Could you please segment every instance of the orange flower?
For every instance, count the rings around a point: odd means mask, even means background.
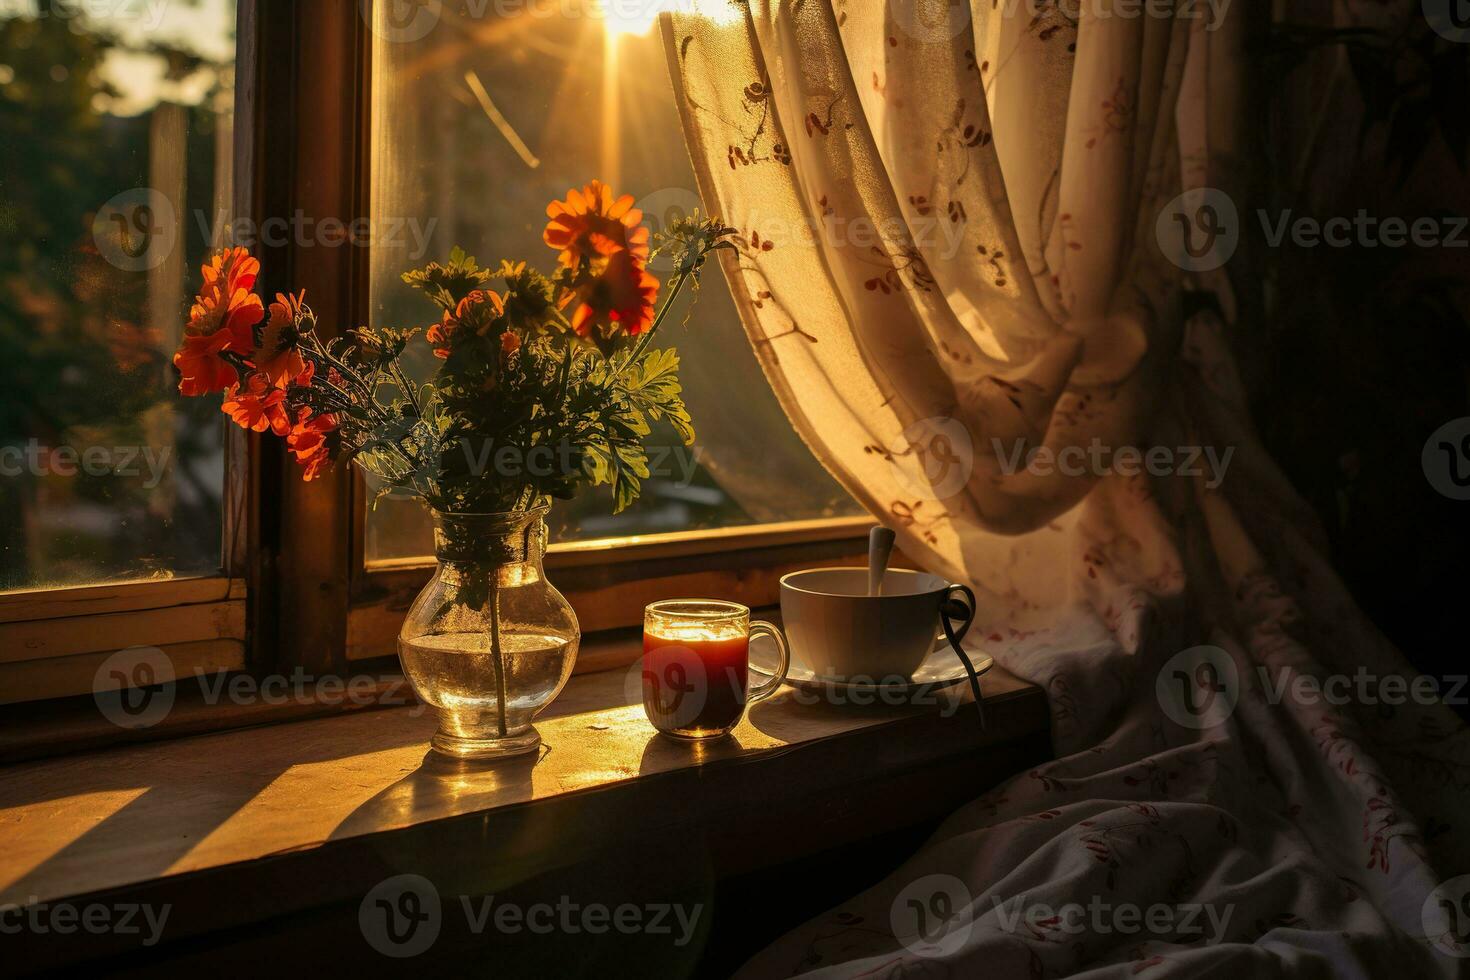
[[[245,391],[241,391],[238,384],[231,386],[227,392],[222,409],[235,423],[250,431],[263,432],[270,430],[278,436],[286,436],[293,429],[286,402],[286,392],[278,387],[271,387],[264,374],[254,373],[249,376]]]
[[[296,456],[297,462],[304,467],[303,479],[307,481],[313,480],[329,467],[335,454],[335,446],[341,440],[336,434],[337,423],[334,416],[325,414],[313,416],[304,408],[299,414],[297,422],[286,437],[288,449]]]
[[[587,279],[561,296],[558,308],[564,308],[575,298],[578,302],[571,319],[572,328],[581,336],[593,336],[594,340],[609,339],[619,327],[629,335],[638,335],[652,325],[660,282],[625,250],[620,250],[610,257],[600,275]]]
[[[501,334],[501,350],[502,356],[507,357],[514,354],[520,349],[521,343],[520,337],[512,331],[506,331]]]
[[[188,397],[224,389],[239,381],[236,368],[219,355],[227,350],[247,357],[253,350],[253,328],[265,315],[260,299],[250,292],[259,273],[259,263],[242,248],[233,248],[216,254],[202,269],[203,285],[192,306],[184,331],[183,344],[173,359],[181,374],[180,391]]]
[[[298,350],[300,338],[298,324],[302,314],[304,291],[296,296],[278,294],[269,308],[269,318],[262,332],[260,343],[250,357],[254,365],[275,386],[282,387],[302,373],[306,365]]]
[[[430,344],[434,345],[433,352],[435,356],[441,359],[446,359],[450,353],[448,342],[456,323],[447,309],[443,314],[440,322],[432,324],[427,328],[426,339]]]
[[[310,361],[306,361],[301,372],[296,377],[292,379],[292,383],[297,386],[306,387],[310,386],[314,377],[315,368],[314,363]],[[329,379],[336,376],[337,372],[334,368],[329,368]]]
[[[223,390],[238,382],[238,374],[235,368],[218,355],[230,345],[231,335],[221,330],[212,335],[184,336],[182,348],[173,356],[173,362],[180,372],[179,391],[186,396],[199,396],[210,392]]]
[[[434,355],[444,360],[448,357],[452,348],[454,335],[462,326],[482,337],[492,322],[502,314],[504,309],[503,297],[491,290],[474,290],[459,302],[454,313],[444,312],[440,322],[432,325],[427,330],[426,339],[435,346]]]
[[[224,282],[229,284],[231,293],[236,289],[252,290],[260,271],[260,262],[251,256],[246,248],[238,246],[217,251],[202,269],[205,284]]]
[[[594,275],[600,273],[599,265],[617,251],[626,250],[639,266],[646,263],[649,253],[649,231],[641,225],[642,212],[633,207],[634,197],[627,195],[614,199],[612,190],[600,181],[593,180],[581,190],[571,189],[565,201],[555,199],[547,207],[548,222],[542,237],[548,246],[560,250],[559,263],[575,272],[585,259],[592,266]]]
[[[185,336],[210,336],[223,330],[230,336],[229,348],[245,355],[253,348],[252,328],[265,316],[260,299],[251,292],[259,273],[260,265],[244,248],[236,247],[216,254],[202,267],[203,285],[191,308],[189,320],[185,328]]]

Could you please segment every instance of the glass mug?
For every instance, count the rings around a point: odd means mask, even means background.
[[[642,684],[644,708],[649,720],[660,733],[682,739],[705,739],[727,735],[740,721],[747,706],[772,696],[787,676],[790,656],[784,636],[772,623],[751,621],[748,606],[719,600],[681,599],[652,603],[645,608]],[[752,637],[768,634],[778,647],[779,665],[774,675],[757,687],[749,689],[749,648]]]

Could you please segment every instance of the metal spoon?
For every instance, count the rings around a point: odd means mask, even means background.
[[[873,527],[870,531],[868,555],[868,596],[881,596],[883,580],[895,541],[895,531],[882,525]]]

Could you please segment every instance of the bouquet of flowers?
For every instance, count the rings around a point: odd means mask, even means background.
[[[203,268],[203,281],[174,358],[184,396],[224,391],[223,411],[245,429],[283,436],[309,481],[338,459],[349,459],[377,478],[380,492],[416,495],[441,512],[474,513],[520,511],[572,496],[581,484],[611,485],[616,513],[634,502],[649,471],[643,442],[653,421],[666,420],[687,446],[695,439],[692,421],[681,397],[676,350],[650,346],[679,292],[699,274],[711,251],[734,247],[722,222],[697,215],[675,223],[653,243],[630,194],[619,197],[597,180],[548,205],[544,242],[559,253],[555,272],[547,276],[520,260],[485,269],[457,247],[446,261],[403,274],[441,313],[423,334],[442,363],[432,381],[418,385],[405,372],[401,357],[420,329],[361,328],[325,342],[303,294],[278,294],[267,308],[254,290],[261,264],[240,247],[220,251]],[[660,305],[660,282],[647,268],[651,254],[668,253],[674,269]]]

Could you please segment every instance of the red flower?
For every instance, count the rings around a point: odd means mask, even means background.
[[[559,263],[575,272],[584,260],[595,265],[619,250],[626,250],[639,267],[648,260],[649,231],[641,225],[642,212],[633,207],[634,197],[627,195],[614,199],[612,190],[600,181],[593,180],[583,190],[571,189],[565,201],[555,200],[548,205],[546,213],[550,219],[543,233],[543,239],[550,247],[560,250]]]
[[[558,306],[563,309],[575,298],[578,302],[571,318],[572,327],[580,335],[602,339],[611,337],[619,327],[628,334],[636,336],[651,326],[654,320],[659,283],[629,251],[621,250],[610,257],[598,275],[584,279],[561,297]]]
[[[565,200],[552,201],[546,210],[550,220],[542,235],[547,245],[560,250],[559,263],[572,273],[557,306],[563,309],[576,300],[571,322],[575,331],[604,345],[620,331],[630,335],[640,334],[652,324],[659,283],[645,268],[649,254],[648,229],[641,225],[642,216],[629,194],[615,199],[612,190],[599,181],[593,181],[580,191],[572,189]]]
[[[491,290],[474,290],[459,302],[454,313],[444,312],[440,322],[432,325],[427,329],[426,338],[434,347],[434,355],[445,360],[450,354],[456,332],[465,327],[477,336],[483,336],[493,321],[502,315],[504,308],[503,297]]]
[[[293,429],[286,402],[286,392],[280,388],[271,386],[263,375],[252,372],[247,381],[246,390],[242,392],[238,384],[229,387],[222,409],[235,423],[250,431],[264,432],[268,429],[279,436],[285,436]]]
[[[257,369],[274,385],[282,387],[302,373],[306,364],[298,351],[300,338],[298,326],[302,315],[304,292],[294,296],[279,294],[269,308],[269,318],[262,332],[260,343],[254,350],[251,359]]]
[[[217,251],[202,269],[205,284],[221,282],[228,283],[232,292],[237,289],[249,291],[253,289],[260,270],[260,262],[251,256],[246,248],[238,246]]]
[[[231,338],[228,333],[222,331],[209,335],[184,337],[182,348],[174,355],[173,362],[181,374],[179,389],[184,396],[196,396],[225,389],[238,382],[238,374],[235,368],[219,356],[220,352],[229,347]]]
[[[260,299],[251,292],[261,266],[244,248],[236,247],[216,254],[202,267],[203,285],[191,309],[185,332],[186,336],[208,336],[223,331],[230,336],[230,348],[244,355],[249,353],[253,347],[252,328],[263,318],[264,312]]]
[[[314,479],[330,466],[340,442],[335,416],[325,414],[313,416],[304,408],[299,414],[297,422],[286,437],[288,449],[296,456],[297,462],[304,467],[303,479],[309,481]]]
[[[239,247],[216,253],[202,269],[203,284],[191,308],[181,348],[173,358],[181,373],[180,392],[192,396],[223,389],[239,381],[236,368],[220,356],[225,350],[247,357],[253,352],[253,328],[265,315],[260,299],[250,292],[259,273],[259,262]]]

